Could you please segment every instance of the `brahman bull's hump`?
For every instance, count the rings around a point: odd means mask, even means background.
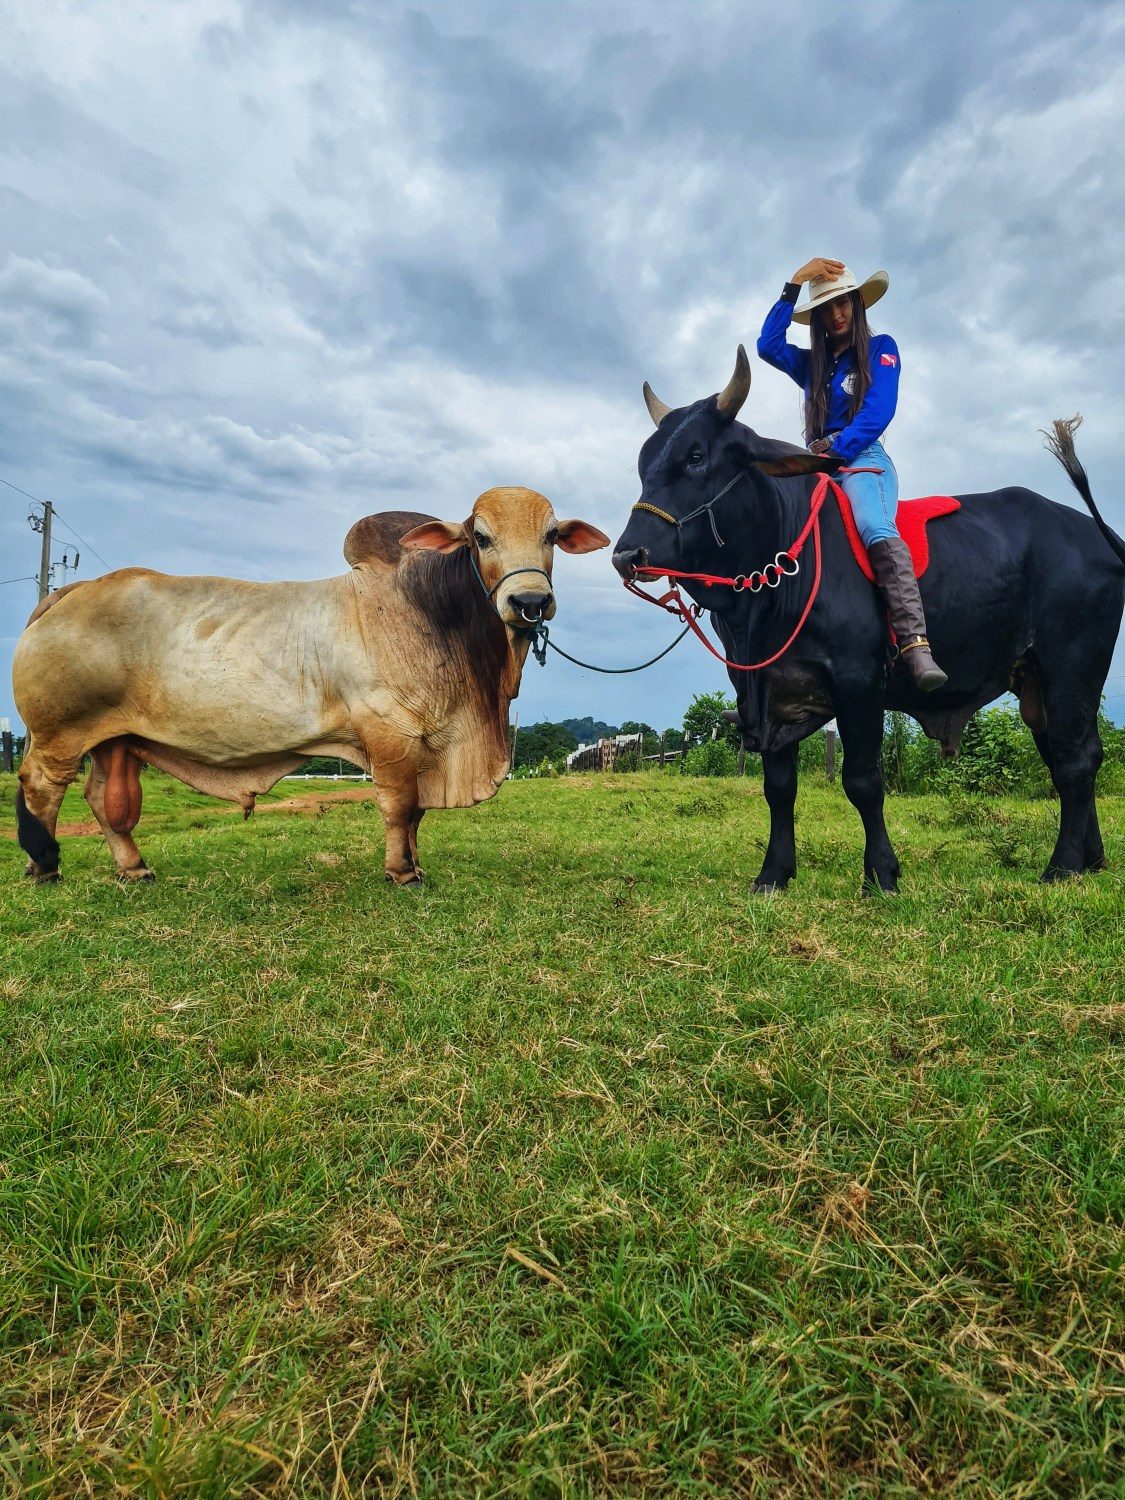
[[[401,511],[388,511],[367,516],[356,522],[346,535],[343,546],[344,559],[352,566],[367,562],[376,561],[396,567],[402,555],[401,538],[415,527],[438,519],[430,514]]]

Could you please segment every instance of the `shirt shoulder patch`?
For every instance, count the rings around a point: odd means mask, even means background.
[[[897,366],[898,360],[897,355],[890,353],[882,353],[880,356],[880,365],[893,367]]]

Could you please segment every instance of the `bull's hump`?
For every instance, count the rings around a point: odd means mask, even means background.
[[[346,535],[343,547],[345,560],[352,566],[375,560],[396,567],[402,555],[401,537],[418,525],[438,518],[426,514],[403,511],[388,511],[367,516],[356,522]]]

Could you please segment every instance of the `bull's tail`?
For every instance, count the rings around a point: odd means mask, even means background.
[[[1077,414],[1070,419],[1056,419],[1053,423],[1053,433],[1043,432],[1047,447],[1061,463],[1072,483],[1083,499],[1108,544],[1125,565],[1125,544],[1104,520],[1092,496],[1087,473],[1076,455],[1074,436],[1083,419]]]

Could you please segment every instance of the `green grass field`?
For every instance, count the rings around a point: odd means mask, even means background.
[[[903,1495],[1121,1496],[1125,1475],[1122,883],[1125,798],[1102,805],[1110,872],[1058,887],[1036,884],[1054,838],[1053,804],[899,798],[887,817],[905,870],[899,899],[862,899],[860,825],[839,790],[814,784],[799,799],[799,879],[784,897],[749,897],[767,831],[760,785],[648,775],[514,783],[482,809],[428,816],[421,832],[428,886],[420,897],[383,886],[381,818],[369,803],[241,816],[152,776],[138,840],[159,882],[119,889],[100,838],[64,839],[64,883],[33,888],[7,840],[0,907],[0,1488],[23,1495]],[[0,780],[0,816],[10,827],[12,780]],[[87,816],[73,792],[62,819]]]

